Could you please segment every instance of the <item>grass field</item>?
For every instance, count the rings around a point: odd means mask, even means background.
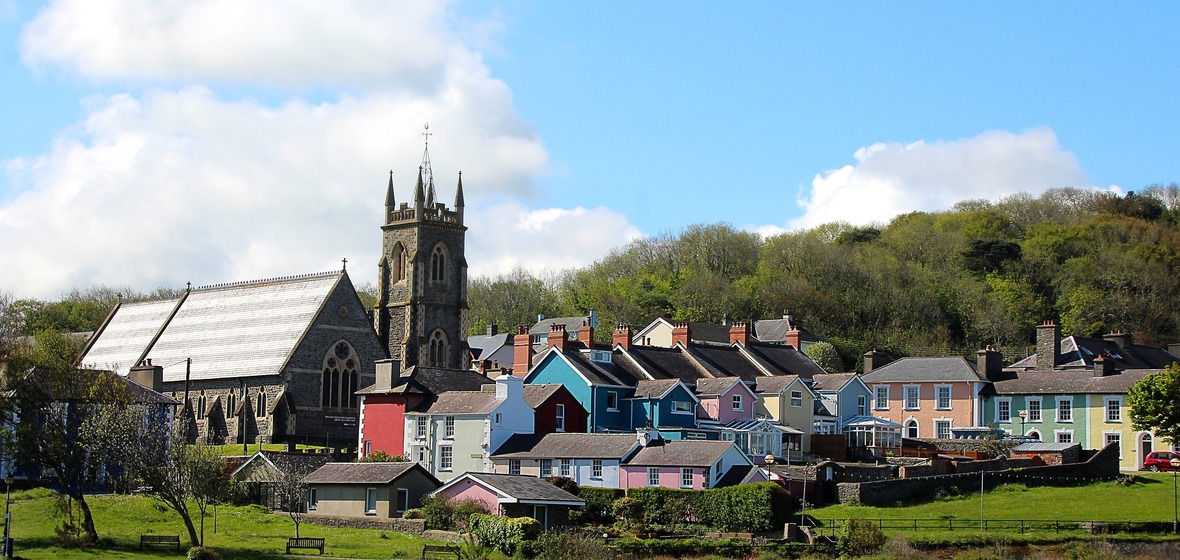
[[[149,497],[134,495],[102,495],[89,498],[97,530],[108,546],[87,550],[66,550],[53,545],[54,528],[60,525],[60,517],[55,515],[56,493],[41,489],[13,493],[12,532],[16,557],[33,560],[44,559],[134,559],[182,557],[189,544],[187,533],[178,515]],[[255,506],[219,506],[215,528],[212,513],[205,520],[205,544],[221,553],[224,558],[259,559],[293,558],[284,554],[286,538],[294,536],[294,524],[287,516],[274,514]],[[425,541],[407,534],[363,529],[327,528],[305,523],[301,524],[300,536],[326,538],[325,557],[369,558],[417,557]],[[181,535],[182,553],[166,547],[139,551],[139,536],[146,533]],[[309,555],[318,556],[317,551],[311,550]]]

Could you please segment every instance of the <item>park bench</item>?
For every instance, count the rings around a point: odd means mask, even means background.
[[[292,549],[317,549],[321,555],[324,553],[325,542],[324,538],[292,537],[288,539],[286,547],[286,553],[290,554]]]
[[[174,546],[178,551],[180,548],[180,537],[177,535],[169,535],[145,534],[140,537],[140,549],[142,550],[145,546],[162,545],[167,545]]]
[[[426,560],[432,558],[448,558],[452,556],[457,560],[460,556],[457,547],[446,545],[425,545],[421,554],[420,560]]]

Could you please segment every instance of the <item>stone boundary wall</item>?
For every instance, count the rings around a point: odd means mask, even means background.
[[[302,521],[321,526],[339,528],[356,528],[377,529],[414,534],[420,536],[427,532],[425,528],[425,521],[421,519],[403,519],[399,518],[389,519],[381,519],[368,517],[335,516],[321,515],[305,515]]]
[[[983,477],[983,488],[988,489],[1018,480],[1029,486],[1051,486],[1076,484],[1081,481],[1090,481],[1116,478],[1119,474],[1119,462],[1117,446],[1110,445],[1098,452],[1086,462],[1062,465],[1053,465],[1026,467],[1031,461],[1003,459],[974,462],[980,464],[970,472],[960,472],[956,474],[858,483],[837,483],[837,499],[839,503],[858,503],[874,506],[889,505],[914,499],[931,497],[940,491],[952,489],[961,493],[977,491],[981,485],[979,471],[1000,472],[1005,476]],[[958,463],[961,471],[970,462]]]

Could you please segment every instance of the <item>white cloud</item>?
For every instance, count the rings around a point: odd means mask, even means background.
[[[933,211],[950,209],[956,202],[969,199],[996,199],[1019,192],[1038,193],[1053,187],[1086,186],[1089,180],[1073,155],[1060,146],[1052,129],[1038,128],[1021,133],[989,131],[972,138],[950,141],[874,144],[855,151],[856,163],[816,175],[809,190],[800,195],[798,203],[805,213],[790,224],[791,228],[805,228],[836,221],[860,224],[887,222],[896,215],[912,211]]]
[[[273,3],[205,2],[120,3],[70,0],[52,4],[25,30],[25,59],[72,69],[87,76],[180,79],[256,79],[310,84],[309,80],[386,81],[361,92],[335,92],[318,103],[296,98],[273,102],[228,98],[212,85],[199,83],[87,98],[85,119],[58,138],[49,153],[0,163],[11,189],[0,201],[0,288],[21,297],[53,297],[70,288],[102,284],[146,290],[243,280],[336,269],[344,257],[356,282],[372,280],[380,244],[380,223],[389,168],[394,170],[398,202],[410,200],[422,151],[421,123],[430,121],[432,162],[439,199],[451,205],[458,171],[463,170],[471,274],[495,273],[508,264],[549,269],[586,264],[637,231],[621,216],[604,209],[530,210],[526,202],[536,195],[532,181],[548,164],[547,153],[532,127],[516,114],[509,87],[492,76],[477,54],[445,32],[444,11],[431,3],[293,3],[284,14]],[[245,31],[261,19],[257,11],[272,12],[254,50]],[[202,23],[224,30],[202,39]],[[316,50],[333,50],[335,64]],[[524,245],[503,242],[515,234]]]

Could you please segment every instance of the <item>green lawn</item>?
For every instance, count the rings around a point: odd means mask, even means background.
[[[1039,487],[1029,488],[1019,485],[1005,485],[985,493],[983,500],[983,516],[990,522],[997,520],[1050,520],[1073,521],[1148,521],[1169,522],[1173,520],[1173,479],[1171,474],[1137,474],[1130,483],[1104,482],[1074,487]],[[930,502],[889,507],[873,507],[854,505],[833,505],[808,510],[806,514],[823,527],[831,526],[831,519],[840,520],[853,518],[876,519],[952,519],[974,524],[971,530],[951,531],[936,529],[886,529],[886,534],[929,542],[969,542],[979,540],[980,494],[976,492],[955,496],[948,496]],[[1017,538],[1026,542],[1051,541],[1083,535],[1080,531],[1066,531],[1059,535],[1054,531],[1037,531]]]
[[[87,550],[64,550],[53,545],[54,529],[61,521],[53,512],[57,501],[54,493],[44,490],[13,493],[12,532],[16,557],[30,559],[179,558],[189,546],[187,533],[178,515],[146,496],[112,495],[95,496],[88,499],[100,537],[109,541],[110,547]],[[212,511],[205,521],[205,544],[221,553],[225,558],[260,559],[293,558],[284,554],[286,539],[294,535],[294,523],[285,515],[276,515],[257,507],[222,506],[218,508],[215,531]],[[425,541],[411,535],[380,530],[327,528],[304,522],[301,526],[300,536],[327,538],[325,557],[370,558],[417,557]],[[139,536],[145,533],[181,535],[182,553],[166,547],[139,551]],[[312,551],[301,551],[317,557],[317,551]]]

